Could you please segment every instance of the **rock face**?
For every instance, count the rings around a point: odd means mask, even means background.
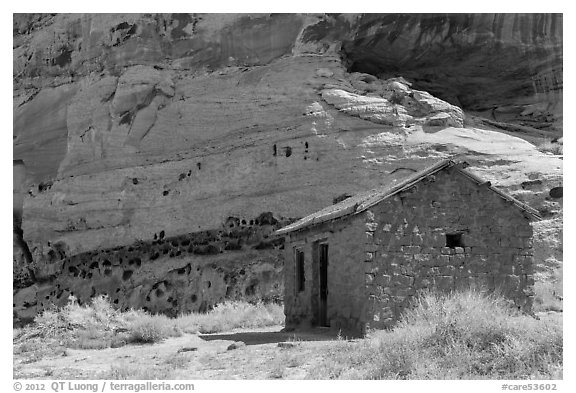
[[[459,106],[481,112],[493,101],[497,120],[519,121],[540,127],[555,121],[561,104],[562,70],[561,16],[493,16],[500,24],[490,24],[488,17],[471,17],[469,24],[449,14],[442,23],[428,16],[314,15],[143,14],[53,15],[14,15],[13,57],[14,77],[14,164],[24,175],[14,183],[15,219],[15,264],[19,272],[17,289],[43,277],[61,277],[45,292],[27,288],[16,307],[52,301],[62,289],[75,287],[75,273],[52,268],[77,255],[151,243],[161,232],[167,238],[222,229],[232,216],[246,225],[267,211],[279,220],[302,216],[330,204],[335,197],[370,189],[401,173],[425,167],[431,159],[470,152],[464,144],[456,149],[436,141],[407,142],[414,132],[429,131],[427,127],[463,126],[464,116]],[[158,284],[171,268],[185,268],[191,261],[178,259],[181,265],[168,268],[156,262],[154,274],[144,275],[143,289]],[[472,150],[472,165],[478,168],[499,167],[502,153],[476,156]],[[541,186],[543,196],[561,175],[561,160],[549,156],[554,169]],[[223,249],[222,258],[251,265],[251,247],[241,253]],[[262,261],[276,267],[276,257],[266,250]],[[120,289],[134,291],[137,272]],[[454,93],[434,86],[458,86],[468,93]],[[388,71],[406,70],[406,81]],[[438,70],[450,63],[445,73],[425,73],[429,69]],[[517,185],[528,179],[526,173],[519,173]],[[499,116],[522,109],[522,115]],[[431,19],[442,28],[430,29]],[[479,75],[483,63],[490,71]],[[523,56],[501,56],[509,51]]]
[[[562,37],[563,20],[561,14],[424,14],[388,15],[366,14],[358,18],[356,36],[343,42],[343,50],[350,63],[350,70],[388,77],[400,75],[413,81],[416,87],[469,111],[483,112],[499,121],[511,121],[540,128],[561,127],[562,111],[563,52]]]
[[[366,89],[370,91],[368,96],[351,93],[341,89],[330,88],[322,90],[322,98],[327,102],[346,114],[359,117],[372,122],[397,127],[407,127],[415,124],[433,126],[446,126],[462,127],[464,122],[464,115],[461,109],[446,102],[436,98],[425,92],[409,89],[410,84],[402,78],[396,78],[376,83],[372,82]],[[365,74],[360,74],[360,78],[366,78]]]

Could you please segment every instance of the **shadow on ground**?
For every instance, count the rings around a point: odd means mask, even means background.
[[[248,345],[257,345],[275,343],[290,341],[296,342],[301,341],[328,341],[337,339],[337,332],[321,329],[314,329],[316,330],[294,332],[276,331],[244,332],[221,334],[209,334],[199,335],[200,338],[206,341],[220,340],[241,341]]]

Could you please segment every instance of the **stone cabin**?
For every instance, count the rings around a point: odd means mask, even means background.
[[[489,291],[498,290],[523,310],[531,311],[533,296],[533,261],[531,220],[540,219],[537,211],[503,192],[464,169],[468,164],[444,160],[410,176],[402,181],[350,197],[279,230],[276,234],[285,236],[285,301],[286,328],[320,326],[342,331],[351,336],[363,336],[367,329],[391,327],[419,290],[428,289],[450,291],[472,287]]]

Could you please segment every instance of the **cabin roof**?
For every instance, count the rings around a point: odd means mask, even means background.
[[[486,185],[489,189],[510,202],[525,213],[528,218],[534,220],[540,220],[541,218],[538,211],[508,194],[494,187],[488,182],[465,170],[465,162],[458,163],[450,159],[445,159],[407,177],[398,183],[392,183],[367,191],[359,193],[338,203],[311,214],[287,226],[276,231],[276,234],[282,235],[299,230],[328,221],[360,213],[373,206],[395,195],[400,192],[409,188],[431,175],[445,169],[453,167],[471,181],[479,185]]]

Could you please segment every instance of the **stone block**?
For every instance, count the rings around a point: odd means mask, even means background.
[[[420,252],[422,247],[411,245],[407,246],[403,246],[402,248],[402,252],[412,254],[416,254]]]
[[[398,264],[403,265],[410,264],[413,260],[413,256],[409,254],[398,254],[397,256],[396,254],[395,260]]]
[[[441,254],[445,255],[449,255],[453,254],[453,249],[446,247],[442,247],[441,250]]]
[[[450,261],[452,265],[456,266],[460,266],[464,265],[466,261],[466,257],[462,254],[457,254],[459,255],[453,255],[450,257]]]
[[[365,260],[366,262],[373,261],[375,256],[375,253],[373,252],[365,252]]]
[[[487,247],[479,246],[473,246],[475,247],[471,247],[471,253],[477,255],[485,255],[489,253],[490,251]]]
[[[375,216],[373,211],[369,210],[367,210],[366,213],[366,221],[370,222],[374,222],[375,220]]]
[[[376,274],[379,272],[380,268],[380,266],[376,264],[374,264],[370,262],[364,262],[364,272],[368,274]]]
[[[437,259],[439,263],[439,265],[450,265],[450,256],[448,255],[440,255]]]
[[[378,245],[373,243],[369,243],[364,245],[364,250],[368,253],[373,253],[379,250],[379,246]]]
[[[519,270],[523,273],[521,274],[526,274],[530,275],[534,274],[534,265],[533,263],[525,264],[522,264],[520,269]]]
[[[386,287],[390,286],[391,280],[391,276],[389,275],[384,274],[380,274],[376,276],[375,277],[375,281],[376,285],[378,285],[382,287]]]
[[[460,277],[455,277],[454,282],[454,286],[456,290],[466,290],[471,288],[472,286],[473,280],[471,277],[467,276],[462,276]]]
[[[517,291],[520,287],[520,278],[516,275],[509,274],[511,275],[505,275],[504,285],[507,290],[508,291],[513,292]]]
[[[446,240],[444,235],[442,234],[435,234],[437,233],[433,234],[430,242],[431,246],[432,246],[436,248],[441,248],[445,246],[446,244]]]
[[[420,246],[424,244],[424,236],[420,234],[414,234],[416,235],[412,235],[412,244],[418,246]]]
[[[413,288],[414,287],[408,287],[406,288],[397,288],[396,290],[395,297],[401,298],[404,299],[408,297],[413,295],[415,292]]]
[[[438,277],[434,277],[434,281],[435,285],[436,288],[442,291],[449,291],[454,289],[454,277],[452,276],[436,276]]]
[[[365,232],[365,239],[367,243],[373,243],[374,241],[374,233],[372,232]]]
[[[413,256],[413,260],[414,260],[416,264],[429,265],[433,265],[434,258],[433,258],[428,254],[414,254]]]
[[[456,272],[456,268],[453,266],[447,265],[449,266],[442,266],[438,268],[438,271],[440,275],[454,275]]]
[[[395,286],[401,287],[405,287],[412,286],[413,282],[414,282],[414,278],[410,276],[399,274],[392,276],[392,284]]]
[[[463,254],[464,252],[464,248],[460,247],[455,247],[454,250],[455,254]]]
[[[394,317],[394,312],[392,308],[388,307],[383,307],[380,311],[380,315],[382,319],[390,319]]]
[[[374,280],[375,274],[367,273],[365,273],[365,282],[368,286],[369,285],[373,284]]]
[[[501,264],[499,268],[499,273],[506,275],[509,274],[515,274],[515,269],[514,265],[507,263],[505,264]]]
[[[386,246],[383,248],[386,248],[393,240],[394,236],[392,233],[388,232],[376,232],[374,235],[374,243],[377,244]]]
[[[404,235],[398,238],[398,244],[401,246],[410,246],[411,244],[411,240],[412,240],[410,235]]]
[[[433,284],[433,280],[429,277],[422,277],[415,281],[415,287],[418,289],[422,289],[431,287]]]
[[[365,225],[365,227],[366,231],[373,232],[375,232],[376,231],[378,227],[378,223],[374,222],[367,222]]]

